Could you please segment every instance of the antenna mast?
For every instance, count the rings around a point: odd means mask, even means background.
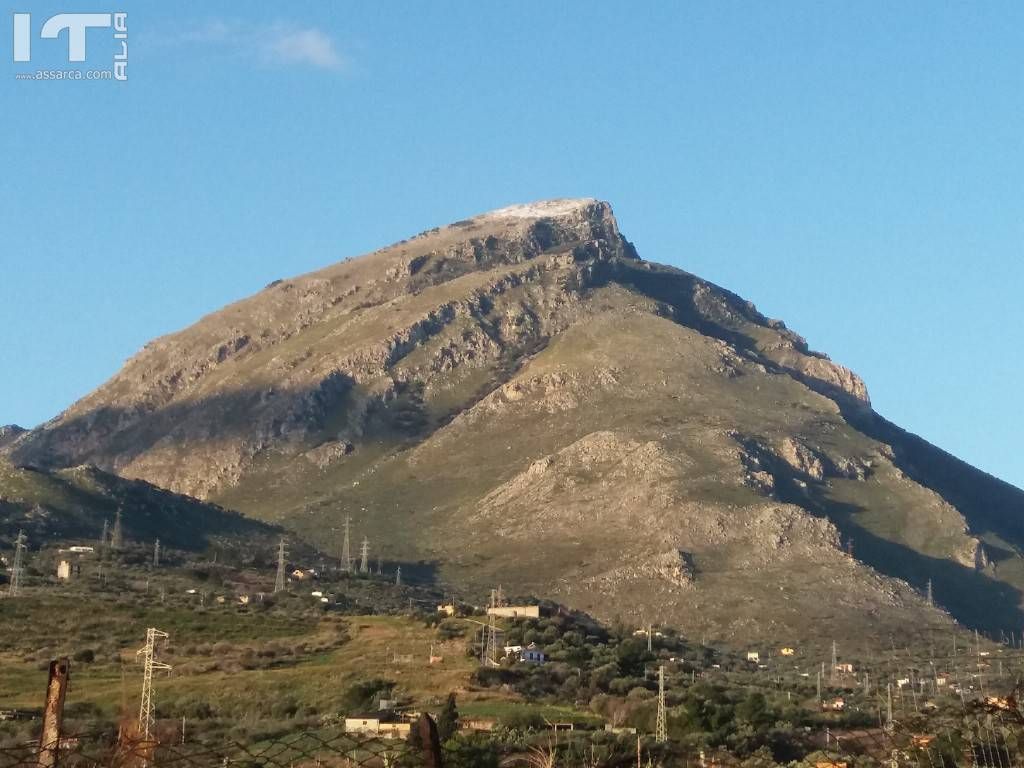
[[[274,594],[285,590],[285,564],[287,555],[286,544],[286,539],[282,536],[279,542],[278,553],[277,573],[275,583]]]
[[[143,685],[139,716],[139,728],[140,734],[145,741],[149,741],[155,725],[154,709],[152,695],[152,679],[154,670],[171,670],[171,665],[155,660],[155,646],[158,638],[168,638],[168,633],[154,628],[147,628],[146,645],[137,652],[137,656],[142,656],[142,662],[144,666],[144,674]]]

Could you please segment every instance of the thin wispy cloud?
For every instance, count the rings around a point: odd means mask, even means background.
[[[255,25],[223,20],[212,20],[187,30],[174,38],[174,42],[214,47],[238,56],[251,59],[267,65],[300,66],[335,72],[345,69],[347,61],[330,35],[316,26],[303,26],[281,22],[263,25]]]

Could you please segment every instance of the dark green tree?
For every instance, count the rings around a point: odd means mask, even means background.
[[[458,728],[459,714],[456,705],[456,697],[454,692],[450,692],[448,696],[447,700],[443,708],[438,717],[437,724],[440,741],[444,743],[454,736]]]

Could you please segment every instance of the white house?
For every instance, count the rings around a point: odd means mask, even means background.
[[[532,643],[520,651],[520,657],[522,661],[529,663],[543,664],[546,660],[546,654],[534,643]]]

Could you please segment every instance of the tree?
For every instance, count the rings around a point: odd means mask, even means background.
[[[459,714],[456,705],[456,697],[454,692],[450,692],[446,702],[438,718],[437,724],[440,741],[443,743],[450,739],[458,729]]]

